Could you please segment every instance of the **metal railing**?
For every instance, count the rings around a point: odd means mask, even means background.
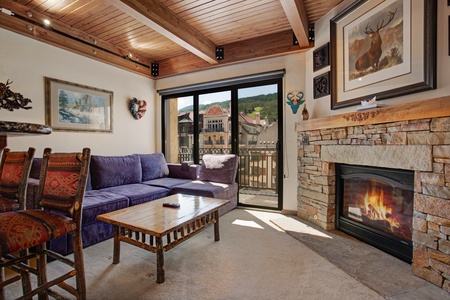
[[[263,190],[269,190],[277,193],[277,150],[274,148],[244,148],[240,147],[239,152],[238,182],[240,188]],[[232,148],[199,148],[200,160],[204,154],[230,154]],[[178,155],[179,161],[193,161],[193,154],[191,148],[179,148],[179,151]]]

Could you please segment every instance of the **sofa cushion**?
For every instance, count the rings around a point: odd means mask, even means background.
[[[236,195],[238,191],[238,183],[227,184],[215,182],[195,181],[176,186],[170,191],[170,194],[175,194],[179,193],[183,194],[194,195],[222,199],[227,199],[231,197]]]
[[[126,196],[129,200],[129,206],[131,206],[139,204],[157,199],[167,196],[169,192],[169,190],[165,188],[146,185],[144,184],[127,184],[129,185],[124,185],[105,188],[100,190],[102,191],[109,192]]]
[[[169,174],[169,170],[164,155],[159,152],[158,153],[146,154],[138,154],[141,160],[142,172],[142,181],[145,181],[158,178],[164,177]]]
[[[204,181],[208,181],[231,184],[235,181],[237,171],[238,159],[236,155],[229,155],[207,154],[202,156],[202,162],[197,179]]]
[[[90,168],[92,189],[98,189],[142,182],[142,170],[139,156],[135,155],[119,156],[99,156],[93,155],[92,154]]]
[[[85,192],[84,200],[83,201],[82,220],[83,226],[89,224],[96,222],[96,217],[101,214],[110,212],[127,207],[128,205],[129,199],[125,196],[118,194],[96,190],[91,190]]]
[[[143,181],[142,184],[146,184],[146,185],[162,187],[169,189],[169,190],[178,185],[179,185],[190,182],[193,180],[187,179],[173,178],[167,177],[163,177],[165,178],[161,178],[145,181]]]
[[[185,179],[196,180],[198,175],[198,172],[200,168],[200,166],[195,164],[191,164],[190,162],[183,162],[179,164],[175,163],[169,163],[167,164],[169,171],[169,177],[174,178],[180,178]]]

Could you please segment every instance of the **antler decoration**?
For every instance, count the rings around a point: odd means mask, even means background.
[[[28,107],[27,105],[32,102],[29,98],[26,98],[19,93],[15,93],[13,92],[9,89],[9,85],[13,83],[13,82],[8,79],[6,83],[7,84],[1,83],[0,84],[0,109],[6,109],[10,111],[13,111],[14,109],[18,109],[22,108],[27,110],[32,108],[33,107]]]

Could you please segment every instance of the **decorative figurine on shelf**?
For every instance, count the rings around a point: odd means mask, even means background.
[[[28,106],[27,105],[32,102],[29,98],[27,98],[23,97],[20,93],[16,93],[12,92],[9,88],[9,85],[13,83],[13,82],[8,79],[6,83],[7,84],[1,83],[0,84],[0,109],[6,109],[10,111],[13,111],[14,109],[18,109],[22,108],[27,110],[33,108]]]
[[[146,111],[146,108],[147,104],[145,100],[137,100],[136,98],[132,98],[134,99],[130,100],[129,106],[131,114],[133,115],[134,119],[138,120],[142,118],[144,115]]]
[[[305,100],[303,100],[303,96],[304,96],[303,92],[296,91],[292,91],[287,94],[287,98],[289,101],[290,102],[286,102],[291,108],[294,114],[296,114],[298,110],[299,106],[305,102]]]
[[[306,107],[306,104],[305,104],[302,112],[303,120],[305,120],[305,121],[309,119],[309,113]]]

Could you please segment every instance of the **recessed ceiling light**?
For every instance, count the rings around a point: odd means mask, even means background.
[[[50,25],[50,21],[48,19],[44,19],[43,21],[45,25],[49,26]]]

